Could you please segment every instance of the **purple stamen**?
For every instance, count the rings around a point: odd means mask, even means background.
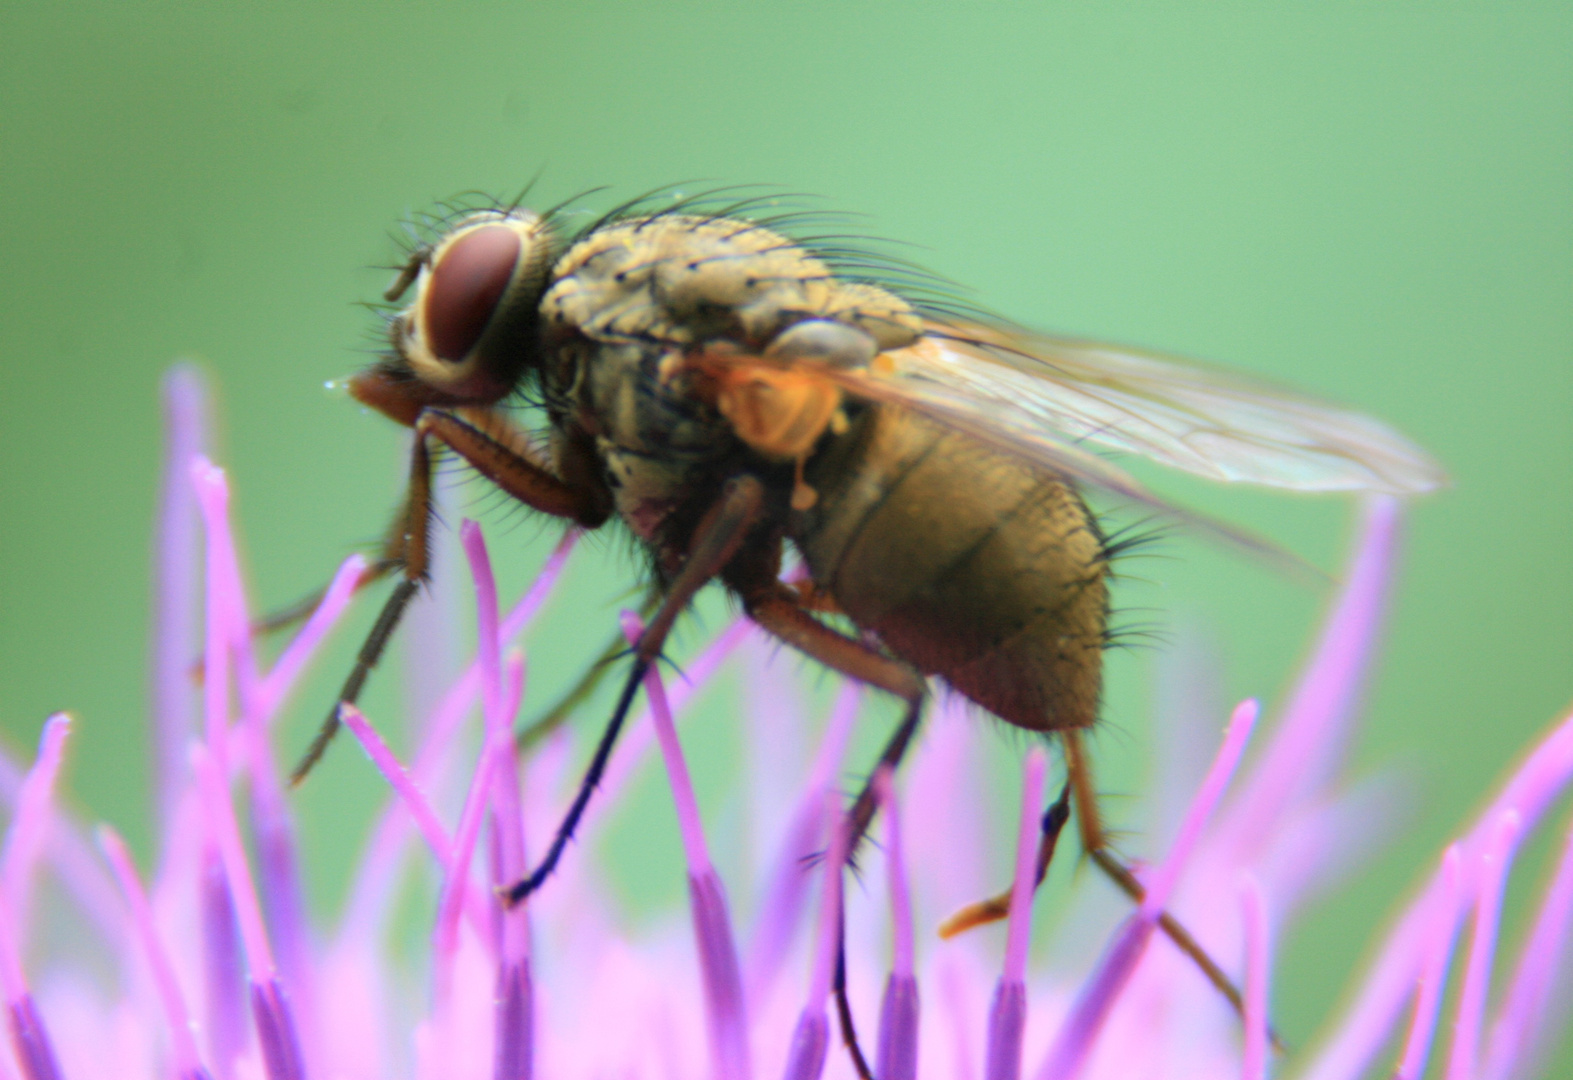
[[[903,856],[898,806],[893,787],[892,769],[881,765],[874,777],[875,791],[885,818],[885,850],[893,929],[893,952],[892,967],[882,998],[875,1068],[876,1080],[912,1080],[916,1076],[920,998],[913,970],[913,929],[910,895]]]
[[[248,864],[221,767],[200,744],[193,749],[192,762],[210,835],[217,848],[228,884],[250,976],[252,1012],[269,1080],[300,1080],[304,1073],[297,1031],[280,984],[277,966],[262,916],[261,906]]]
[[[290,1010],[278,978],[272,978],[264,981],[253,981],[251,992],[252,1011],[258,1034],[258,1039],[268,1080],[304,1080],[306,1074],[301,1055],[299,1040]]]
[[[1169,853],[1146,883],[1146,895],[1137,913],[1124,923],[1091,979],[1083,987],[1038,1074],[1039,1080],[1068,1080],[1080,1071],[1109,1012],[1144,954],[1152,933],[1186,862],[1241,757],[1257,716],[1257,703],[1249,698],[1234,709],[1222,745],[1187,811]]]
[[[842,929],[842,877],[848,842],[847,825],[842,819],[841,800],[835,791],[825,793],[825,821],[831,840],[824,862],[824,880],[809,990],[793,1035],[785,1075],[786,1080],[818,1080],[823,1071],[827,1050],[829,1033],[827,1007]]]
[[[223,1079],[232,1076],[235,1059],[244,1049],[246,1039],[242,991],[244,983],[240,954],[240,946],[235,909],[228,880],[219,853],[209,843],[200,856],[199,908],[202,933],[206,1015],[210,1059],[217,1075]]]
[[[192,750],[192,759],[210,837],[216,848],[233,898],[236,921],[249,970],[254,984],[271,980],[277,973],[277,967],[264,925],[259,902],[225,781],[219,771],[218,764],[203,746],[199,745]]]
[[[131,922],[148,965],[170,1031],[173,1063],[181,1078],[204,1077],[208,1074],[201,1064],[193,1034],[191,1019],[169,958],[156,928],[152,911],[132,858],[120,836],[108,826],[100,826],[97,835],[99,845],[111,867],[130,911]]]
[[[1492,1080],[1507,1077],[1530,1053],[1546,1019],[1556,975],[1566,956],[1570,926],[1573,922],[1573,828],[1569,829],[1558,865],[1522,950],[1492,1030],[1484,1075]]]
[[[995,989],[989,1020],[985,1070],[986,1080],[1017,1080],[1021,1072],[1021,1060],[1026,1018],[1025,970],[1030,939],[1032,898],[1036,887],[1035,858],[1039,810],[1042,800],[1047,761],[1042,747],[1035,747],[1027,754],[1023,767],[1023,784],[1011,895],[1004,967]]]
[[[30,994],[10,999],[7,1006],[9,1026],[15,1055],[22,1068],[25,1080],[61,1080],[60,1070],[49,1036]]]
[[[261,722],[249,723],[248,758],[250,764],[252,825],[257,854],[261,897],[284,969],[305,1008],[308,1019],[314,1015],[315,970],[311,961],[312,942],[296,851],[294,831],[282,786]]]
[[[1478,856],[1478,865],[1474,876],[1476,896],[1470,948],[1457,1007],[1452,1050],[1447,1071],[1447,1080],[1469,1080],[1476,1075],[1479,1036],[1484,1012],[1499,925],[1503,892],[1522,824],[1519,813],[1509,808],[1497,817],[1490,842]]]
[[[1269,1042],[1268,1006],[1270,962],[1270,946],[1265,894],[1259,880],[1248,871],[1242,874],[1241,897],[1246,966],[1243,993],[1244,1044],[1241,1076],[1243,1080],[1266,1080]]]
[[[700,814],[663,683],[656,668],[652,667],[645,677],[645,687],[678,819],[688,872],[692,916],[705,994],[707,1023],[714,1071],[723,1080],[744,1080],[751,1075],[751,1056],[747,1037],[746,1010],[737,955],[724,889],[709,857]],[[622,613],[623,634],[635,645],[645,630],[640,618],[632,612]]]
[[[1432,914],[1426,932],[1427,944],[1416,991],[1411,1023],[1393,1080],[1419,1080],[1427,1065],[1459,923],[1462,876],[1462,856],[1459,844],[1449,845],[1444,854],[1438,884],[1431,897]]]
[[[3,858],[3,882],[14,925],[13,933],[18,938],[26,937],[33,878],[39,854],[48,841],[53,818],[52,803],[54,787],[63,757],[64,743],[70,732],[71,723],[68,714],[55,713],[46,720],[40,737],[38,751],[33,765],[26,774],[18,794],[17,808],[6,837]]]
[[[191,658],[197,654],[197,613],[201,540],[198,530],[196,496],[191,486],[191,465],[207,442],[207,389],[198,368],[183,363],[164,376],[164,464],[158,499],[158,523],[153,572],[153,672],[152,715],[158,747],[158,781],[160,824],[169,829],[186,775],[186,748],[196,731],[196,711],[190,672]]]
[[[534,1026],[533,988],[528,961],[505,961],[499,967],[495,1003],[495,1026],[497,1034],[494,1047],[493,1080],[529,1080],[533,1073],[535,1031]]]

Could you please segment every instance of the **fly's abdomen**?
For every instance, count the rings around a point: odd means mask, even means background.
[[[926,673],[939,675],[962,694],[1010,723],[1037,731],[1086,726],[1096,720],[1107,603],[1102,541],[1095,521],[1074,488],[1062,479],[903,410],[881,406],[866,411],[852,429],[811,463],[810,480],[821,493],[815,509],[798,517],[794,535],[816,579],[858,626],[876,633],[891,651]]]

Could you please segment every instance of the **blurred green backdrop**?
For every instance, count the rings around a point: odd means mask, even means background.
[[[923,245],[917,257],[997,310],[1032,325],[1218,359],[1354,405],[1399,426],[1443,460],[1456,486],[1415,506],[1391,631],[1355,753],[1360,770],[1399,769],[1414,780],[1415,810],[1399,844],[1289,934],[1276,991],[1280,1025],[1294,1043],[1308,1040],[1388,911],[1494,780],[1573,693],[1573,6],[1562,3],[1416,5],[700,4],[373,4],[317,1],[258,4],[11,2],[0,8],[0,348],[7,375],[0,399],[0,718],[13,751],[30,744],[46,711],[69,707],[81,717],[70,780],[78,805],[125,828],[148,849],[144,670],[161,374],[176,356],[202,360],[221,398],[220,458],[231,468],[258,606],[275,607],[321,582],[347,551],[379,533],[400,484],[402,435],[323,385],[359,365],[373,319],[357,307],[385,285],[392,222],[466,189],[511,194],[537,173],[542,203],[606,183],[617,197],[692,178],[778,184],[869,215],[870,232]],[[1173,633],[1202,619],[1222,641],[1228,694],[1278,701],[1323,599],[1314,592],[1182,539],[1138,567],[1117,602],[1158,609]],[[574,584],[595,599],[556,611],[533,663],[532,702],[542,701],[605,634],[632,564],[617,544],[603,544],[576,566]],[[344,746],[302,796],[318,902],[327,911],[377,785],[362,757]],[[1342,557],[1349,504],[1172,482],[1166,491],[1272,535],[1327,567]],[[1151,653],[1115,658],[1101,756],[1108,790],[1138,793],[1149,780]],[[676,840],[664,809],[614,837],[633,908],[677,900]],[[296,706],[291,748],[317,718],[370,611],[364,609]],[[492,527],[511,589],[538,563],[552,530]],[[701,762],[722,763],[738,737],[725,708],[693,729]],[[370,708],[394,711],[396,674],[379,679]],[[704,798],[725,801],[725,772],[712,768]],[[1003,763],[1018,750],[980,724]]]

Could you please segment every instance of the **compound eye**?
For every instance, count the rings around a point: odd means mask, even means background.
[[[442,250],[431,271],[422,296],[423,327],[427,347],[435,358],[451,364],[462,364],[481,337],[510,284],[521,255],[522,241],[517,231],[501,224],[476,227],[460,236]]]

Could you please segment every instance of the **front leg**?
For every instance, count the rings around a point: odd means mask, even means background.
[[[429,535],[433,517],[432,489],[433,441],[451,450],[504,491],[529,507],[590,529],[598,526],[610,516],[610,497],[605,489],[591,484],[571,486],[528,455],[529,439],[495,408],[468,406],[459,410],[421,405],[419,396],[411,422],[415,432],[409,484],[404,504],[389,534],[379,565],[398,567],[402,576],[368,635],[330,713],[290,776],[292,786],[300,784],[319,760],[339,728],[339,707],[355,702],[421,583],[428,578],[430,567]],[[425,392],[420,383],[398,383],[385,374],[374,381],[369,374],[356,388],[356,396],[398,420],[410,414],[408,398],[398,396],[402,385],[414,396]],[[578,468],[575,475],[597,475],[592,469]]]

